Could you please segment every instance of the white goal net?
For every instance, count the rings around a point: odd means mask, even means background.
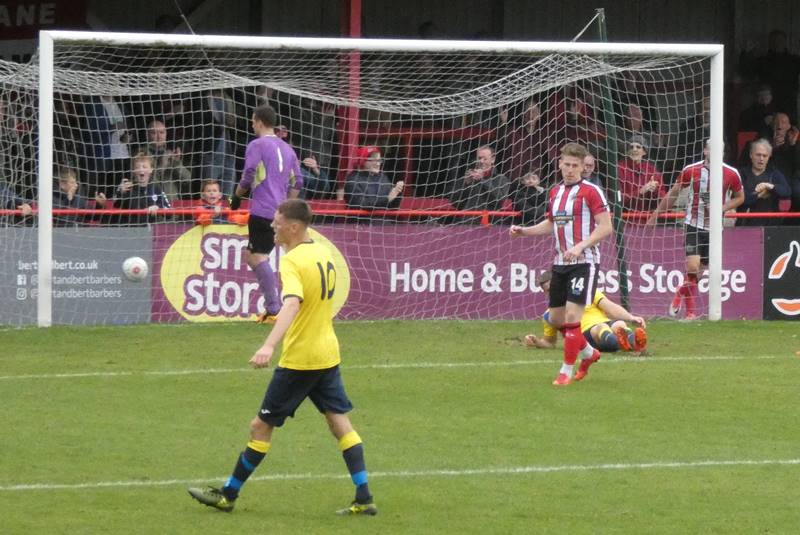
[[[278,112],[278,134],[292,145],[303,164],[304,187],[301,193],[318,213],[314,230],[340,253],[339,318],[531,318],[543,312],[547,301],[532,281],[553,262],[552,238],[511,241],[507,233],[510,223],[534,223],[543,217],[548,188],[558,181],[557,157],[563,144],[575,140],[589,148],[595,169],[587,176],[604,188],[614,212],[616,236],[604,244],[600,288],[645,316],[661,316],[683,277],[684,252],[680,220],[666,219],[654,227],[644,226],[645,217],[685,164],[702,159],[703,144],[711,137],[714,158],[721,158],[721,87],[711,66],[721,46],[626,45],[209,37],[44,32],[41,53],[29,64],[0,63],[0,214],[0,296],[5,304],[0,325],[250,320],[263,310],[264,301],[254,276],[242,259],[248,233],[243,219],[208,207],[230,194],[241,175],[253,108],[268,103]],[[716,275],[700,281],[701,302],[711,298],[711,317],[717,317],[724,292]],[[143,280],[129,280],[121,268],[126,258],[143,257],[150,271]],[[712,274],[721,270],[721,228],[712,229]],[[274,252],[273,266],[280,269],[280,251]]]

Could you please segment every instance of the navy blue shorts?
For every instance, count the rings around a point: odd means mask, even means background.
[[[260,254],[270,254],[275,245],[274,240],[274,231],[271,225],[272,220],[257,216],[251,214],[248,221],[248,228],[249,240],[247,248],[251,253]]]
[[[297,370],[278,367],[275,371],[268,387],[258,415],[260,419],[271,426],[278,427],[282,426],[287,417],[293,417],[296,410],[307,397],[312,401],[319,411],[323,413],[328,412],[343,414],[352,410],[353,406],[346,394],[338,365],[331,368],[319,370]]]

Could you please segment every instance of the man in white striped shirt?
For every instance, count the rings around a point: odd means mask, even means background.
[[[582,179],[584,160],[589,151],[578,143],[569,143],[562,149],[559,161],[562,182],[553,187],[550,192],[546,219],[535,225],[527,227],[512,225],[509,232],[512,237],[545,235],[552,232],[555,238],[556,255],[552,269],[553,276],[551,281],[549,295],[550,323],[561,331],[564,338],[564,361],[553,385],[566,386],[572,382],[574,365],[579,355],[582,359],[574,380],[582,380],[593,363],[600,359],[600,352],[587,343],[580,330],[580,322],[585,309],[594,299],[600,255],[599,242],[613,233],[608,203],[601,188]]]

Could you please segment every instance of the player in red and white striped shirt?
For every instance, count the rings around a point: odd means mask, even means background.
[[[660,212],[670,209],[682,189],[690,187],[685,219],[685,231],[686,276],[683,283],[677,290],[668,310],[670,316],[676,317],[680,311],[684,298],[686,305],[686,320],[697,319],[696,302],[698,277],[702,268],[708,264],[710,218],[709,165],[709,148],[707,143],[703,152],[704,160],[686,166],[681,172],[674,184],[648,220],[648,224],[654,224]],[[723,198],[726,199],[723,206],[723,213],[734,210],[744,202],[745,196],[740,175],[736,169],[723,163]]]
[[[581,144],[569,143],[562,148],[559,166],[563,181],[550,190],[546,219],[536,225],[525,227],[514,225],[509,230],[511,237],[545,235],[552,232],[555,238],[556,255],[552,269],[549,297],[550,323],[561,331],[564,338],[564,362],[553,384],[560,386],[571,384],[574,365],[579,355],[582,360],[574,380],[582,380],[591,365],[600,358],[600,353],[587,343],[580,330],[580,323],[585,307],[593,302],[596,286],[598,265],[600,261],[599,242],[610,235],[613,230],[607,201],[600,187],[582,179],[583,163],[588,151]]]

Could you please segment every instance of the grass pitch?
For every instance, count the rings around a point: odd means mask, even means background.
[[[255,325],[186,325],[4,330],[0,368],[0,532],[5,533],[519,533],[795,533],[800,522],[800,432],[796,410],[800,342],[797,322],[653,323],[650,327],[650,356],[639,358],[607,353],[583,382],[560,388],[550,386],[560,364],[560,351],[522,348],[519,337],[541,327],[519,322],[394,322],[337,323],[342,348],[344,381],[356,408],[351,417],[365,444],[370,483],[381,513],[375,518],[339,518],[331,513],[351,500],[353,488],[335,443],[310,401],[274,435],[273,449],[248,483],[232,515],[214,511],[190,500],[185,487],[223,482],[247,439],[247,423],[257,409],[272,371],[248,370],[247,361],[267,331]]]

